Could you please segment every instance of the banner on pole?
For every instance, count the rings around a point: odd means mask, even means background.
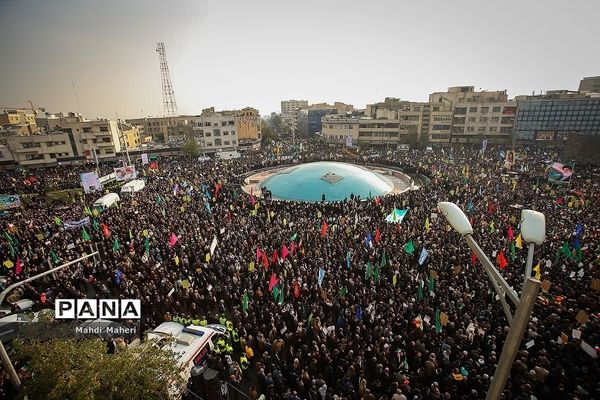
[[[127,166],[123,167],[114,168],[116,175],[116,180],[119,181],[131,180],[136,178],[137,177],[137,173],[134,166]]]
[[[81,184],[83,188],[85,193],[89,193],[101,190],[102,189],[102,185],[96,172],[88,172],[80,174]]]
[[[0,195],[0,210],[4,211],[10,209],[17,208],[21,206],[21,201],[19,195]]]

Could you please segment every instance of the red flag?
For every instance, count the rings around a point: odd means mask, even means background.
[[[328,224],[324,221],[321,230],[321,237],[325,237],[327,233],[328,228]]]
[[[504,251],[501,251],[497,257],[497,262],[500,270],[504,270],[508,264],[508,263],[504,254]]]
[[[251,188],[251,192],[249,196],[249,200],[251,205],[254,206],[256,202],[256,201],[253,195],[253,188]]]
[[[473,250],[471,257],[472,266],[473,265],[475,265],[477,261],[477,257],[475,252]]]
[[[272,273],[269,283],[269,291],[272,291],[274,286],[276,285],[278,281],[276,276],[275,273]]]
[[[174,234],[176,233],[171,233],[170,239],[169,241],[169,245],[172,249],[174,247],[177,242],[179,238]]]
[[[297,281],[298,280],[294,280],[294,293],[293,291],[294,298],[298,298],[300,296],[300,292],[299,285]]]
[[[282,260],[285,260],[289,253],[289,251],[286,245],[284,244],[281,251],[281,256]]]
[[[262,253],[261,258],[263,264],[265,268],[265,270],[268,270],[269,264],[268,259],[265,253]]]
[[[514,237],[514,233],[512,227],[513,226],[509,226],[508,228],[507,235],[509,241],[512,241]]]
[[[219,193],[220,193],[220,191],[222,187],[223,186],[219,183],[218,182],[215,186],[215,190],[214,197],[217,198]]]
[[[375,234],[375,238],[374,238],[377,243],[379,242],[381,237],[381,233],[379,228],[377,228]]]
[[[15,268],[15,272],[17,276],[18,275],[21,273],[22,269],[22,265],[20,257],[17,257]]]
[[[273,264],[277,263],[278,259],[278,254],[277,250],[274,250],[272,256],[272,262]]]
[[[290,254],[293,255],[295,251],[296,247],[296,246],[295,242],[292,242],[290,248]]]
[[[110,237],[110,231],[108,225],[107,225],[103,223],[101,225],[103,236],[106,238]]]
[[[379,205],[381,203],[381,199],[378,195],[377,197],[375,197],[374,201],[376,205]]]
[[[257,248],[256,251],[256,259],[257,261],[261,259],[262,252],[261,252],[260,248]]]

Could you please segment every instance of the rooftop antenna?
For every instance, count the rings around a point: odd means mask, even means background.
[[[166,55],[166,51],[164,42],[157,42],[156,51],[158,52],[159,56],[161,75],[163,102],[164,114],[169,117],[175,117],[178,113],[172,82],[170,76]]]
[[[72,84],[74,94],[76,101],[77,108],[80,115],[82,115],[82,113],[79,100],[78,95],[75,84],[73,81]]]

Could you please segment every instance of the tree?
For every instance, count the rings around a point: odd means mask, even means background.
[[[24,382],[23,393],[31,400],[42,399],[99,400],[103,399],[114,400],[145,399],[156,400],[168,398],[171,385],[184,385],[184,381],[180,376],[178,367],[170,353],[151,345],[126,346],[113,354],[107,354],[105,342],[97,339],[86,339],[78,341],[73,339],[58,339],[50,341],[16,341],[14,346],[19,358],[28,362],[27,367],[29,379]]]
[[[191,139],[186,142],[186,143],[182,145],[181,150],[185,153],[193,156],[197,156],[200,152],[200,149],[196,140],[195,139]]]
[[[273,116],[269,117],[268,122],[269,126],[276,132],[278,132],[282,130],[282,125],[283,127],[281,116],[278,114],[274,114]]]
[[[275,140],[275,141],[279,140],[279,136],[276,131],[272,128],[268,122],[263,119],[261,122],[262,140],[264,142],[270,142],[271,140]]]

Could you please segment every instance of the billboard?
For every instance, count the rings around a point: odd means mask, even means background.
[[[116,180],[119,181],[131,180],[136,178],[137,177],[137,173],[134,166],[127,166],[123,167],[113,168],[116,175]]]
[[[21,206],[21,203],[19,195],[0,195],[0,210],[4,211],[10,209],[17,208]]]
[[[349,136],[346,136],[346,147],[350,147],[350,149],[353,145],[353,139],[351,135],[347,135]]]
[[[99,180],[99,178],[96,172],[89,172],[80,174],[81,184],[83,188],[85,193],[90,193],[96,191],[102,190],[102,185]]]
[[[147,153],[143,153],[141,156],[142,164],[145,165],[149,163],[148,155]]]
[[[562,184],[564,185],[569,184],[573,173],[574,167],[574,163],[565,163],[553,162],[550,167],[549,175],[548,179],[550,183]]]
[[[510,169],[514,167],[516,159],[516,155],[514,150],[507,150],[506,152],[504,166],[505,168]]]

